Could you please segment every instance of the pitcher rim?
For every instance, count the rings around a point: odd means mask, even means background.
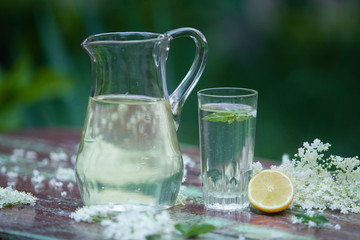
[[[138,43],[151,42],[160,41],[168,38],[169,37],[165,34],[156,33],[148,32],[141,32],[132,31],[128,32],[114,32],[102,33],[94,34],[89,36],[83,41],[81,45],[95,44],[104,43]],[[151,38],[140,39],[128,40],[111,40],[113,39],[105,40],[96,40],[96,38],[99,38],[105,36],[117,36],[122,36],[126,37],[126,35],[129,36],[141,35],[145,37],[148,36]]]

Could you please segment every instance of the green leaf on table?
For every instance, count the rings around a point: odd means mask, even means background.
[[[195,224],[190,226],[184,223],[179,223],[174,226],[175,228],[176,229],[182,233],[183,237],[187,239],[192,238],[196,238],[198,235],[207,233],[216,229],[216,227],[215,226],[210,224],[204,223]]]
[[[311,219],[311,217],[309,215],[305,214],[295,214],[295,218],[296,217],[302,221],[302,223],[308,223]]]
[[[324,224],[329,222],[327,218],[322,215],[318,214],[315,214],[315,222],[317,223]]]
[[[182,234],[186,234],[189,230],[190,227],[186,224],[184,223],[179,223],[174,226],[175,228],[176,229],[182,233]]]
[[[299,219],[303,224],[309,224],[310,221],[316,224],[317,227],[322,227],[329,223],[328,219],[324,216],[319,214],[320,213],[314,213],[313,216],[310,216],[306,214],[295,214],[295,217]]]
[[[150,235],[146,236],[146,240],[154,240],[162,238],[161,237],[161,235],[159,234],[153,234],[155,235]]]
[[[226,122],[229,124],[230,124],[236,120],[238,122],[248,120],[254,117],[251,112],[245,111],[227,110],[229,111],[223,112],[215,112],[208,115],[202,118],[204,120],[215,122]]]

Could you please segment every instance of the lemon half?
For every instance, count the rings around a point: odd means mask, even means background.
[[[291,203],[294,197],[295,190],[292,182],[290,178],[284,173],[280,171],[268,169],[269,170],[264,170],[253,176],[249,182],[248,189],[248,197],[251,204],[256,208],[265,212],[269,213],[273,213],[282,211],[286,209]]]

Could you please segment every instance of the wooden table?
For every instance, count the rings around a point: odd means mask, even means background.
[[[60,167],[73,168],[73,162],[70,157],[76,154],[77,146],[80,139],[80,132],[76,130],[62,129],[35,129],[6,134],[0,134],[0,152],[2,172],[0,174],[0,186],[5,187],[10,183],[14,185],[17,190],[33,193],[38,199],[35,206],[6,207],[0,210],[0,239],[103,239],[102,226],[98,224],[77,223],[68,217],[69,215],[83,205],[75,181],[73,189],[68,184],[72,181],[65,181],[62,189],[57,189],[49,185],[50,179],[55,178],[55,172]],[[328,211],[325,214],[332,223],[341,225],[341,230],[309,228],[303,225],[295,225],[291,223],[291,216],[302,211],[298,209],[288,210],[278,214],[266,214],[253,209],[243,212],[223,212],[211,211],[204,208],[199,177],[200,171],[196,168],[187,167],[188,175],[182,193],[187,196],[186,205],[177,205],[169,210],[172,219],[176,222],[185,222],[189,223],[204,222],[213,224],[218,228],[214,231],[198,238],[201,239],[360,239],[360,215],[356,214],[343,215],[337,212]],[[34,168],[46,175],[43,186],[35,189],[31,181]],[[183,146],[183,153],[199,164],[199,152],[197,148]],[[15,160],[10,158],[14,149],[24,149],[31,152],[26,158]],[[64,152],[70,158],[57,161],[48,161],[50,152]],[[174,234],[164,238],[168,239],[182,239],[180,235]],[[9,171],[18,172],[18,177],[6,176]],[[262,160],[263,165],[270,166],[270,162]],[[36,152],[37,156],[32,155],[31,151]]]

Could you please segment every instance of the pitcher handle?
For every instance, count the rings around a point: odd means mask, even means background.
[[[179,28],[170,31],[166,33],[170,40],[181,37],[189,37],[193,39],[196,46],[196,52],[194,60],[188,72],[184,78],[179,85],[169,97],[170,102],[172,111],[174,118],[176,129],[178,129],[179,124],[180,120],[180,116],[182,107],[185,101],[197,83],[204,69],[206,64],[208,48],[207,47],[207,42],[205,36],[199,31],[193,28]]]

